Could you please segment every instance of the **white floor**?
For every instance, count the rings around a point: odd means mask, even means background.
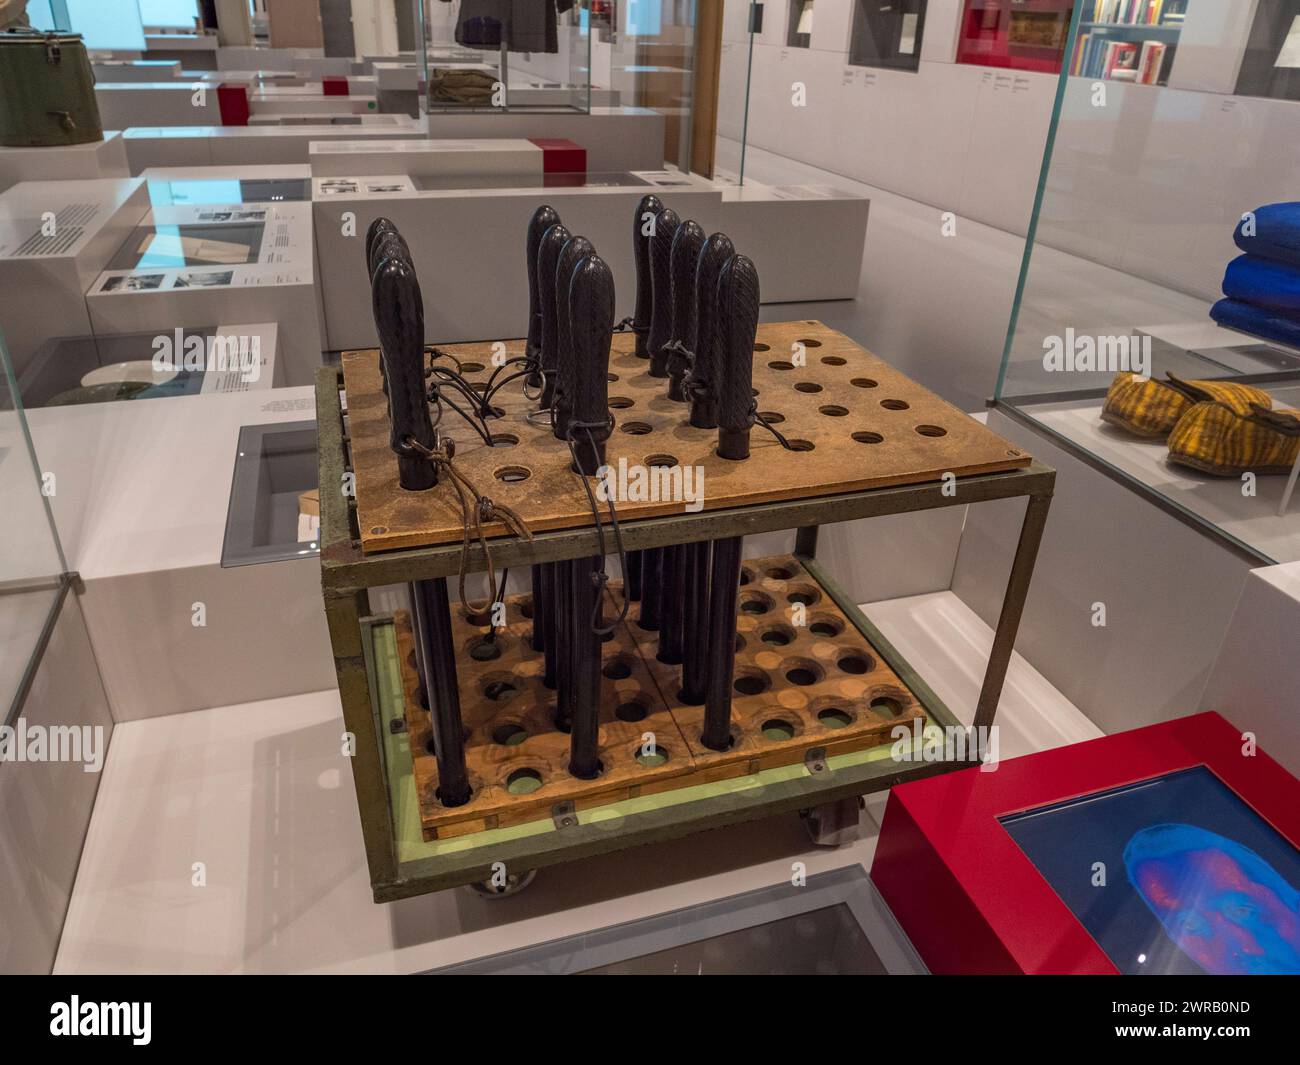
[[[115,730],[56,963],[56,972],[415,972],[599,928],[790,880],[792,861],[805,861],[810,874],[872,859],[875,826],[864,817],[864,839],[837,850],[813,848],[793,815],[544,870],[533,885],[516,897],[488,902],[462,888],[378,907],[371,900],[348,764],[340,749],[343,726],[335,691],[122,724]],[[970,721],[992,632],[953,595],[947,592],[870,605],[866,611],[960,717]],[[1017,656],[1012,665],[1000,713],[1002,759],[1096,736],[1098,730]]]

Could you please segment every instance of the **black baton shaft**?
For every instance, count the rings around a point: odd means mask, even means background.
[[[447,583],[444,577],[413,582],[411,589],[416,622],[415,630],[422,649],[416,660],[423,663],[426,673],[422,679],[428,700],[439,775],[438,800],[445,808],[464,805],[471,797],[465,758],[464,732],[461,716]]]
[[[715,541],[713,547],[708,633],[708,671],[704,721],[701,743],[712,750],[721,751],[730,748],[731,701],[737,625],[736,612],[741,566],[742,537],[733,537]]]
[[[557,687],[558,665],[558,648],[562,630],[560,624],[557,597],[557,588],[556,563],[545,563],[541,565],[544,596],[544,604],[546,612],[544,656],[544,671],[543,682],[546,687],[554,691]]]
[[[635,602],[641,600],[643,551],[637,550],[626,552],[627,571],[624,575],[624,590],[626,599],[630,602]]]
[[[593,629],[593,616],[598,604],[600,589],[593,576],[602,563],[600,556],[573,561],[572,566],[572,623],[574,634],[574,694],[570,724],[570,774],[580,779],[591,780],[599,775],[601,768],[598,756],[598,736],[601,675],[601,641]]]
[[[662,547],[642,550],[641,606],[638,622],[641,628],[650,631],[657,631],[660,627],[663,595],[662,578]]]
[[[562,732],[569,732],[571,723],[573,700],[573,677],[572,654],[574,639],[572,628],[572,573],[574,564],[570,559],[555,563],[552,592],[557,620],[555,665],[556,675],[555,689],[557,698],[555,724]]]
[[[684,642],[683,621],[685,586],[685,545],[674,545],[663,549],[662,583],[663,589],[660,610],[660,627],[658,657],[659,661],[674,665],[682,663]]]
[[[534,651],[544,652],[547,640],[546,630],[547,616],[545,605],[546,592],[544,587],[543,564],[536,564],[531,566],[532,610],[532,621],[531,646]]]
[[[681,700],[688,705],[703,705],[706,698],[708,659],[707,655],[708,637],[711,540],[683,545],[685,560],[685,587],[683,621],[683,658]]]

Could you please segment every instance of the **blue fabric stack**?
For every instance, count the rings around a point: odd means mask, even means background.
[[[1300,202],[1266,204],[1238,223],[1233,240],[1244,253],[1228,265],[1222,285],[1225,297],[1211,308],[1211,317],[1222,326],[1300,348]]]

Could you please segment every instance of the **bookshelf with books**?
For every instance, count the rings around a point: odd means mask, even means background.
[[[1189,0],[1085,0],[1069,72],[1074,76],[1151,85],[1167,85]]]
[[[958,63],[998,67],[1055,74],[1060,72],[1069,32],[1074,0],[964,0],[956,58]]]

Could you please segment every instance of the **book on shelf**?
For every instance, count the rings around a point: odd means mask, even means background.
[[[1101,34],[1080,34],[1070,70],[1071,74],[1090,78],[1107,79],[1154,85],[1160,83],[1168,47],[1165,43],[1157,41],[1136,42],[1119,40]]]
[[[1155,26],[1177,24],[1185,19],[1187,0],[1091,0],[1091,6],[1084,9],[1083,22],[1127,26]]]

